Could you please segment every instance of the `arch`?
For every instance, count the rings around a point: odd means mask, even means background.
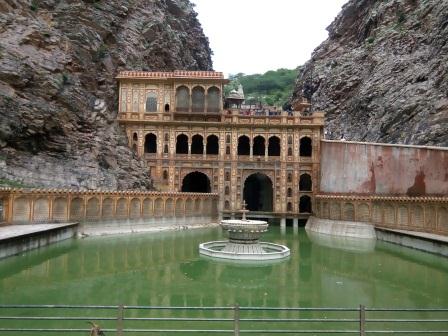
[[[138,135],[135,131],[133,134],[133,141],[138,141]]]
[[[145,198],[143,201],[142,208],[142,215],[144,218],[148,218],[152,216],[153,214],[153,200],[149,198]]]
[[[66,198],[61,197],[57,197],[59,198],[54,199],[53,203],[52,212],[52,219],[57,222],[61,221],[65,221],[67,218],[67,202]]]
[[[291,135],[290,136],[289,134],[288,139],[287,141],[288,145],[292,145],[293,141],[293,139]]]
[[[195,215],[200,215],[202,210],[202,200],[200,199],[196,199],[195,202],[194,207],[194,211]]]
[[[226,143],[229,144],[231,143],[231,138],[230,134],[227,134],[226,137]]]
[[[395,211],[393,206],[388,204],[384,204],[383,210],[384,212],[384,220],[386,224],[394,224],[395,222]]]
[[[230,173],[231,172],[227,171],[225,173],[225,181],[230,181],[231,177]]]
[[[102,218],[105,219],[113,218],[114,216],[114,200],[111,198],[105,198],[104,200],[103,198],[102,211]]]
[[[188,136],[184,134],[179,134],[176,139],[176,154],[188,154]]]
[[[167,144],[165,144],[164,147],[164,154],[168,154],[169,152],[169,148]]]
[[[250,142],[249,137],[248,137],[244,135],[238,138],[238,143],[237,154],[240,155],[250,155]]]
[[[253,155],[256,156],[264,156],[265,154],[265,138],[261,136],[256,136],[253,140]]]
[[[100,215],[100,203],[97,197],[91,197],[87,202],[86,215],[86,219],[98,219]]]
[[[140,218],[141,216],[141,203],[140,199],[136,198],[132,198],[130,204],[130,218],[135,219]]]
[[[163,172],[163,180],[168,180],[168,172],[169,171],[165,170]]]
[[[155,134],[151,133],[150,133],[145,136],[145,138],[144,149],[145,153],[157,153],[157,137]]]
[[[30,218],[31,203],[29,199],[25,197],[19,197],[14,199],[13,206],[13,222],[28,222]]]
[[[370,222],[370,212],[369,205],[366,203],[362,203],[358,205],[357,214],[358,220],[362,222]]]
[[[48,222],[49,218],[49,200],[46,198],[41,197],[34,201],[33,217],[33,221],[36,222]]]
[[[299,204],[299,213],[312,213],[312,206],[311,197],[308,196],[308,195],[304,195],[300,197]]]
[[[226,195],[229,195],[230,194],[230,190],[229,186],[227,186],[226,185],[225,190],[224,194]]]
[[[191,154],[203,154],[204,147],[203,142],[203,138],[201,135],[197,134],[192,137],[191,152]]]
[[[230,203],[227,199],[224,203],[224,209],[226,210],[230,210]]]
[[[281,151],[280,144],[280,140],[277,136],[273,136],[269,138],[268,143],[268,156],[280,156]]]
[[[184,200],[180,198],[176,200],[175,211],[176,218],[177,217],[183,217],[184,215]]]
[[[207,138],[206,150],[206,154],[214,155],[218,155],[219,153],[219,140],[217,136],[215,135],[209,135]]]
[[[231,154],[230,147],[231,146],[226,146],[226,155],[230,155]]]
[[[83,219],[84,213],[84,203],[82,199],[78,197],[77,197],[73,199],[72,198],[70,205],[70,219],[73,220],[79,220]]]
[[[189,192],[210,193],[211,191],[211,186],[209,177],[204,173],[197,171],[195,171],[188,174],[183,178],[181,192]]]
[[[269,212],[273,211],[273,184],[271,180],[267,175],[260,173],[254,173],[247,177],[244,183],[243,197],[247,204],[247,208],[251,211],[260,211]]]
[[[300,156],[305,157],[311,157],[312,155],[312,141],[310,137],[305,136],[300,139],[300,148],[299,150]]]
[[[209,198],[208,198],[203,201],[203,214],[207,215],[211,215],[212,213],[212,200]]]
[[[444,231],[448,231],[448,209],[445,207],[439,207],[437,211],[437,226],[438,230]]]
[[[330,203],[330,219],[337,220],[341,219],[341,208],[339,203],[334,201]]]
[[[175,211],[174,204],[174,200],[172,198],[168,198],[165,203],[165,215],[166,217],[170,217],[174,216],[174,209]]]
[[[287,197],[292,197],[292,188],[288,188],[287,191]]]
[[[185,203],[185,212],[186,216],[192,216],[194,212],[194,200],[193,200],[190,198],[188,198]]]
[[[293,210],[292,204],[293,203],[289,202],[287,204],[287,212],[292,212]]]
[[[167,112],[171,111],[170,110],[170,104],[168,103],[166,103],[164,107],[164,111]]]
[[[220,91],[217,87],[213,86],[207,90],[207,112],[219,112],[220,110],[220,99],[221,101],[220,95]]]
[[[380,204],[373,204],[372,209],[372,221],[375,223],[382,223],[382,210]]]
[[[164,136],[164,141],[167,142],[169,141],[169,133],[165,133]]]
[[[343,219],[346,220],[352,221],[355,220],[355,208],[353,204],[351,203],[345,203],[343,207]]]
[[[290,183],[292,182],[292,173],[288,173],[287,176],[287,182]]]
[[[397,224],[399,225],[406,226],[409,224],[408,207],[403,205],[399,205],[397,209]]]
[[[189,111],[190,99],[190,92],[187,86],[179,86],[176,90],[176,111],[179,112],[187,112]]]
[[[154,216],[158,217],[162,217],[164,213],[164,208],[163,199],[161,198],[157,198],[154,202]]]
[[[292,148],[290,147],[288,147],[287,155],[290,156],[292,156],[293,155],[292,150]]]
[[[205,92],[204,88],[200,86],[197,86],[192,89],[192,112],[204,112],[205,110]]]
[[[425,219],[424,226],[432,230],[436,229],[437,215],[436,207],[433,205],[427,204],[424,208],[424,221]]]
[[[330,210],[329,203],[325,201],[324,201],[322,205],[322,217],[327,219],[330,218]],[[299,205],[300,207],[300,204]]]
[[[148,92],[147,95],[145,109],[146,112],[157,112],[158,108],[157,99],[157,94],[154,92]]]
[[[128,211],[127,206],[127,201],[125,198],[121,198],[117,200],[116,207],[116,217],[121,218],[123,218],[127,217],[128,213],[126,212]]]
[[[420,228],[423,228],[424,226],[424,216],[423,207],[419,205],[415,205],[411,207],[411,225],[414,225]]]
[[[312,179],[310,175],[306,173],[300,175],[299,186],[299,190],[302,191],[312,191]]]
[[[137,143],[136,145],[135,142],[132,146],[132,149],[134,153],[137,153],[138,151]]]

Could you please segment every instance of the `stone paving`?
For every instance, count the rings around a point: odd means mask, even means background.
[[[58,224],[36,224],[28,225],[9,225],[0,227],[0,241],[18,237],[31,234],[37,233],[72,225],[75,223],[60,223]]]

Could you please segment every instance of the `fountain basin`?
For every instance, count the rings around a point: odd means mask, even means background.
[[[252,244],[256,243],[264,232],[267,232],[268,228],[268,223],[264,221],[254,220],[221,220],[221,227],[228,232],[229,236],[229,241],[232,242],[242,244]]]
[[[266,242],[259,242],[255,244],[233,244],[228,241],[211,241],[199,244],[199,253],[202,255],[214,258],[245,261],[264,261],[282,259],[286,258],[290,256],[290,249],[287,247],[282,245]]]

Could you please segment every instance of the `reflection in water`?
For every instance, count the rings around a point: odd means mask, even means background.
[[[273,227],[265,236],[266,241],[287,245],[291,250],[291,258],[283,263],[260,267],[242,266],[212,262],[199,257],[198,246],[199,242],[222,239],[220,229],[190,230],[150,234],[92,238],[68,241],[16,257],[0,261],[0,295],[2,304],[100,304],[208,306],[225,306],[237,303],[243,306],[355,306],[362,304],[379,307],[392,306],[426,307],[448,305],[448,271],[444,258],[377,241],[376,249],[369,248],[370,253],[352,253],[353,247],[348,251],[335,248],[326,241],[324,245],[313,236],[308,237],[302,228],[295,236],[291,227],[282,236],[279,227]]]
[[[312,230],[305,230],[308,237],[313,243],[321,246],[326,247],[348,251],[350,252],[363,253],[373,252],[375,248],[376,243],[376,239],[360,238],[338,236],[325,234],[311,231]]]

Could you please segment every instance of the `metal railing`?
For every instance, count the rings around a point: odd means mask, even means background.
[[[105,334],[128,335],[145,333],[153,335],[190,334],[231,334],[235,335],[246,334],[268,335],[279,334],[306,334],[321,335],[344,334],[357,334],[362,336],[370,334],[443,334],[448,335],[448,308],[424,308],[420,309],[396,308],[367,308],[361,305],[356,308],[311,308],[289,307],[241,307],[237,305],[230,307],[182,307],[154,306],[46,305],[0,305],[0,335],[35,335],[63,333],[89,335],[93,330],[86,324],[93,321]]]

